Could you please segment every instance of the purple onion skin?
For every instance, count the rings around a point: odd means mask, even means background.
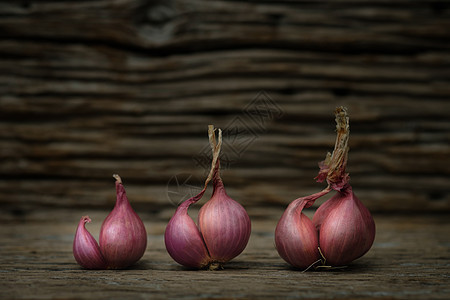
[[[187,212],[188,208],[192,203],[185,200],[177,209],[174,215],[169,222],[165,231],[165,246],[170,256],[178,263],[186,267],[200,269],[208,266],[211,259],[210,258],[202,237],[196,225]]]
[[[73,254],[78,264],[83,267],[87,269],[106,269],[106,262],[95,239],[85,228],[85,224],[91,222],[91,219],[87,216],[83,216],[80,221],[77,228],[73,245]]]
[[[322,191],[308,196],[299,198],[291,202],[283,214],[278,223],[275,232],[275,240],[276,248],[280,256],[288,263],[297,268],[306,269],[319,261],[320,255],[318,250],[319,242],[318,233],[310,219],[306,215],[302,213],[302,209],[312,206],[315,200],[327,194],[330,190],[326,189]]]
[[[319,260],[318,243],[318,235],[311,220],[303,213],[297,213],[294,211],[285,211],[276,228],[275,239],[276,248],[280,256],[287,262],[296,268],[305,269],[307,268]]]
[[[131,206],[127,198],[125,190],[121,182],[116,181],[116,186],[117,200],[114,208],[104,221],[101,227],[99,242],[101,252],[106,260],[108,269],[122,269],[130,266],[139,260],[143,255],[146,249],[147,243],[147,234],[143,222]]]
[[[318,250],[319,242],[318,233],[311,220],[306,215],[302,213],[302,210],[311,206],[315,200],[327,194],[330,190],[325,188],[325,190],[308,196],[299,198],[291,202],[283,214],[278,223],[275,232],[275,240],[276,248],[280,256],[288,263],[297,268],[306,269],[319,261],[320,255]]]
[[[213,181],[214,189],[211,199],[200,208],[198,219],[199,227],[210,256],[213,262],[224,263],[239,255],[245,248],[249,239],[251,231],[251,224],[250,219],[246,211],[242,206],[227,195],[222,181],[218,175]]]
[[[312,221],[318,232],[320,232],[321,225],[326,217],[333,208],[336,207],[337,202],[336,200],[339,196],[340,195],[336,194],[334,196],[320,205],[314,214]]]
[[[375,223],[369,211],[355,195],[349,185],[318,208],[313,218],[313,222],[319,232],[319,243],[321,251],[326,260],[326,265],[337,266],[343,266],[364,255],[371,247],[375,238]]]

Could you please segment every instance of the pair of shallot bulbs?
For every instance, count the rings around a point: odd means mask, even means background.
[[[320,171],[316,179],[320,182],[326,180],[328,184],[327,188],[318,193],[294,200],[288,207],[278,223],[275,233],[276,249],[282,258],[296,268],[307,269],[311,267],[342,266],[362,256],[370,249],[375,237],[375,224],[368,210],[355,196],[349,183],[349,176],[345,172],[347,160],[349,128],[346,110],[341,107],[335,110],[338,134],[333,154],[328,154],[326,160],[320,164]],[[251,232],[251,221],[245,209],[227,195],[220,173],[220,161],[219,157],[222,143],[222,132],[219,128],[217,141],[214,125],[207,128],[213,156],[210,171],[199,194],[181,203],[165,229],[165,246],[170,256],[178,263],[189,268],[214,270],[223,268],[224,264],[240,254],[246,248]],[[73,253],[77,262],[86,269],[124,269],[136,263],[144,254],[147,244],[147,235],[143,222],[132,208],[127,198],[121,179],[118,175],[114,175],[116,182],[117,201],[114,208],[101,225],[99,244],[85,228],[85,224],[91,221],[88,216],[81,217],[73,244]],[[202,198],[210,181],[214,184],[211,198],[200,209],[198,217],[198,227],[188,213],[188,208]],[[337,194],[320,206],[311,221],[301,210],[312,206],[316,199],[325,195],[334,190]]]
[[[290,203],[277,225],[275,233],[275,242],[278,253],[284,260],[296,268],[305,269],[312,267],[335,267],[344,266],[365,254],[372,246],[375,236],[375,223],[369,211],[353,192],[349,182],[349,176],[345,171],[348,155],[349,119],[345,108],[340,107],[335,110],[337,129],[337,137],[333,154],[328,153],[326,159],[319,164],[320,168],[319,175],[315,178],[319,182],[327,181],[328,185],[324,190],[315,194],[297,199]],[[312,221],[301,211],[305,208],[311,207],[317,199],[332,191],[336,191],[335,195],[324,203],[316,210]]]

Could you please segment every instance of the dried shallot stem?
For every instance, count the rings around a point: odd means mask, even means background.
[[[211,168],[207,178],[206,178],[204,187],[206,188],[207,185],[211,180],[218,172],[220,165],[219,159],[222,142],[222,131],[219,127],[218,132],[218,138],[216,141],[216,137],[214,125],[209,125],[208,128],[208,132],[210,145],[213,153],[213,158],[211,164]]]
[[[320,170],[318,175],[315,179],[319,182],[322,182],[326,179],[331,188],[339,191],[348,184],[349,177],[348,173],[345,173],[348,156],[349,147],[348,144],[350,130],[349,129],[349,118],[347,114],[347,109],[343,107],[338,107],[335,111],[337,136],[334,149],[332,154],[328,153],[324,161],[319,164]]]
[[[209,125],[208,130],[209,142],[213,153],[213,157],[210,171],[205,181],[203,189],[201,190],[199,194],[184,201],[180,206],[187,207],[196,202],[200,200],[203,196],[207,188],[208,183],[211,181],[216,173],[219,166],[219,158],[222,142],[222,130],[218,128],[218,137],[216,141],[215,129],[213,125]]]

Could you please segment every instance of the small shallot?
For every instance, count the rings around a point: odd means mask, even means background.
[[[346,265],[365,254],[372,246],[375,236],[375,223],[369,211],[355,195],[349,183],[350,177],[345,171],[348,157],[349,119],[345,108],[340,107],[335,110],[337,129],[337,136],[335,148],[332,154],[328,153],[326,159],[319,164],[320,170],[316,180],[320,182],[327,181],[328,187],[321,192],[294,200],[288,207],[278,223],[275,233],[275,241],[277,250],[282,258],[295,267],[305,269],[312,267],[337,267]],[[312,222],[302,213],[302,209],[312,206],[314,201],[334,190],[338,193],[319,207],[313,217]]]
[[[251,227],[249,216],[243,207],[227,195],[220,174],[220,163],[219,156],[222,143],[222,131],[218,129],[218,139],[217,143],[214,126],[210,125],[208,129],[209,139],[213,154],[211,169],[201,192],[197,195],[183,202],[178,208],[166,227],[165,234],[165,243],[168,253],[176,262],[187,267],[199,269],[206,268],[212,270],[222,268],[224,264],[240,254],[246,246],[250,237]],[[208,183],[213,179],[213,193],[210,200],[200,209],[198,219],[198,227],[188,214],[188,208],[201,199],[206,190]]]
[[[147,241],[147,234],[143,222],[133,209],[130,204],[126,195],[121,179],[118,175],[114,175],[116,187],[117,200],[114,208],[106,218],[101,227],[99,245],[94,238],[85,228],[85,223],[91,222],[90,218],[86,216],[81,218],[75,236],[73,247],[73,253],[76,260],[81,266],[87,269],[122,269],[130,266],[139,260],[143,255],[146,249]]]
[[[283,214],[277,225],[275,233],[275,240],[276,248],[280,256],[288,263],[297,268],[306,269],[320,260],[320,256],[318,248],[319,242],[319,238],[318,233],[311,220],[302,212],[303,208],[307,208],[311,206],[315,200],[329,192],[330,191],[326,189],[318,193],[309,196],[296,199],[290,204]]]
[[[89,233],[85,227],[85,224],[91,222],[91,219],[87,216],[83,216],[80,221],[78,226],[73,244],[73,253],[75,258],[79,265],[87,269],[106,269],[106,262],[94,237]]]

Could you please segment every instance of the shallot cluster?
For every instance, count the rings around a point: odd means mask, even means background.
[[[349,119],[345,108],[340,107],[335,110],[337,129],[337,136],[335,148],[332,154],[328,153],[326,159],[319,164],[320,170],[316,180],[320,182],[327,181],[328,185],[323,191],[315,194],[297,199],[290,203],[277,225],[275,233],[276,248],[280,256],[287,262],[293,266],[302,269],[307,269],[312,266],[320,267],[329,266],[335,267],[344,266],[365,254],[372,246],[375,236],[375,223],[369,211],[355,195],[349,182],[349,174],[345,172],[348,157]],[[320,206],[314,214],[312,221],[302,212],[303,209],[312,206],[317,199],[333,191],[337,191],[335,195]]]
[[[250,219],[245,209],[237,202],[227,195],[223,182],[220,176],[220,161],[219,156],[222,143],[222,132],[219,128],[217,142],[214,126],[210,125],[208,129],[209,139],[213,154],[211,169],[201,192],[197,195],[183,202],[176,210],[174,215],[170,220],[165,231],[165,245],[170,256],[181,265],[191,268],[201,269],[206,268],[213,270],[222,268],[224,264],[239,255],[245,248],[249,240],[251,229]],[[213,192],[209,201],[200,208],[198,219],[198,227],[188,213],[188,208],[201,199],[206,190],[208,183],[213,180]]]
[[[147,235],[143,222],[131,206],[126,195],[121,178],[117,175],[113,175],[116,180],[116,193],[117,197],[115,207],[106,218],[102,224],[100,232],[99,245],[91,234],[85,229],[85,224],[92,221],[88,216],[83,216],[80,221],[77,228],[73,244],[73,254],[78,264],[87,269],[122,269],[130,266],[138,261],[143,255],[146,249],[147,243]]]
[[[275,232],[275,242],[277,251],[283,259],[294,267],[302,269],[344,266],[365,254],[372,246],[375,236],[375,223],[369,211],[354,194],[346,168],[348,157],[349,123],[346,108],[340,107],[335,110],[337,129],[337,136],[333,154],[328,153],[324,161],[319,163],[320,171],[315,179],[319,182],[327,181],[327,187],[318,193],[296,199],[290,203],[278,223]],[[209,141],[212,151],[211,168],[200,193],[180,204],[165,229],[164,242],[169,255],[178,263],[189,268],[214,270],[223,268],[224,264],[242,253],[248,243],[251,231],[250,219],[244,207],[227,195],[220,173],[220,154],[222,143],[222,131],[218,128],[218,136],[216,141],[216,130],[213,125],[209,125],[208,130]],[[79,222],[73,245],[73,253],[78,264],[87,269],[123,269],[135,263],[144,255],[147,244],[147,235],[143,222],[132,208],[127,198],[121,178],[115,174],[117,199],[114,208],[101,225],[99,244],[84,226],[92,220],[87,216],[83,216]],[[198,217],[198,226],[188,214],[189,207],[201,200],[211,180],[213,184],[212,196],[200,209]],[[326,195],[335,190],[335,195],[321,205],[315,213],[312,220],[303,213],[303,209],[311,207],[317,199]]]

